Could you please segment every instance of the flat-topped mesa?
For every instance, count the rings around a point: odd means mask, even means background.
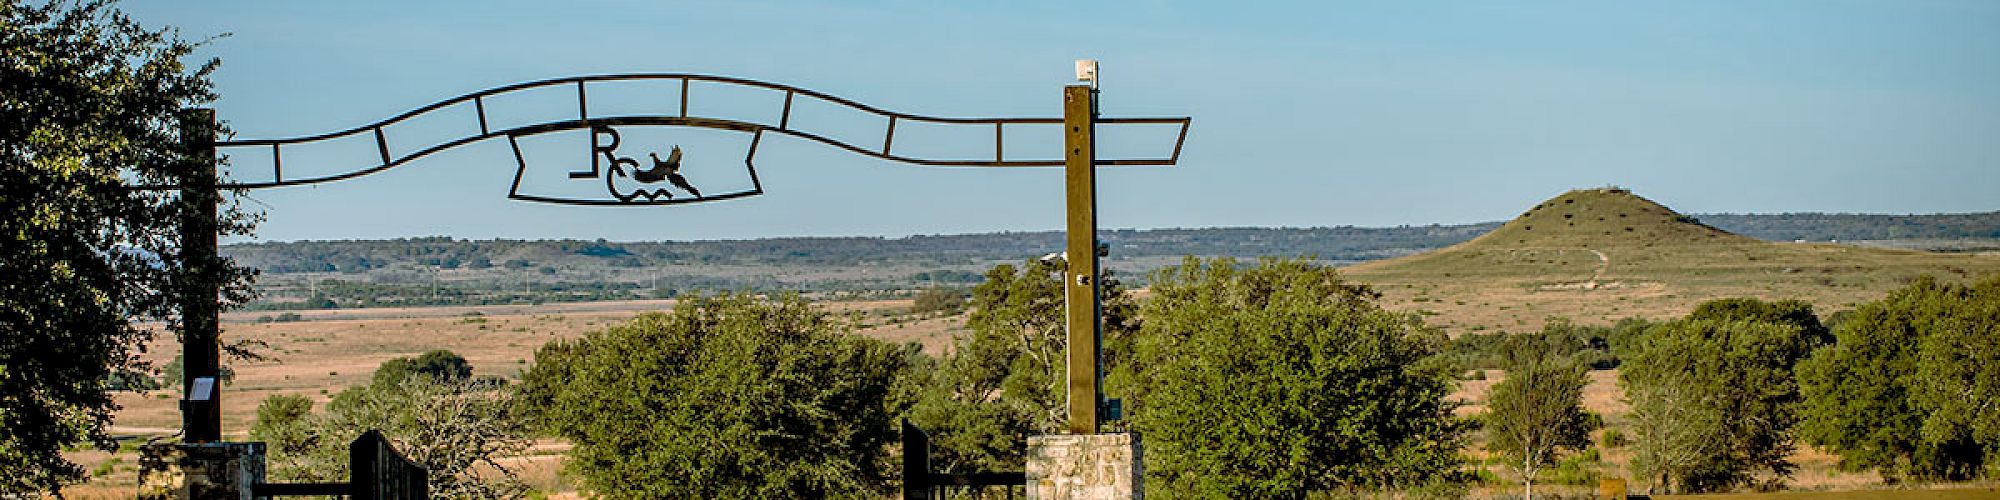
[[[1461,245],[1468,247],[1550,247],[1589,248],[1753,243],[1757,240],[1717,229],[1622,188],[1597,188],[1570,191],[1536,205],[1501,227]]]

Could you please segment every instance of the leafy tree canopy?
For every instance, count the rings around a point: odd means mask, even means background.
[[[1698,305],[1686,318],[1691,319],[1744,320],[1760,322],[1789,324],[1798,328],[1803,339],[1800,347],[1808,351],[1833,342],[1834,338],[1829,328],[1823,324],[1809,304],[1800,300],[1789,300],[1769,302],[1751,298],[1728,298],[1707,301]]]
[[[768,301],[745,295],[722,295],[686,298],[669,314],[652,313],[572,341],[554,341],[537,352],[535,365],[523,376],[524,402],[542,426],[574,443],[570,461],[590,488],[610,498],[805,498],[878,496],[886,492],[891,474],[888,449],[897,438],[896,420],[914,397],[905,383],[917,349],[849,335],[847,328],[794,295]]]
[[[449,350],[439,349],[426,352],[417,357],[399,357],[386,361],[380,365],[373,375],[373,383],[378,384],[399,382],[413,375],[421,375],[445,382],[464,380],[470,378],[472,373],[472,365],[464,358]]]
[[[1759,471],[1787,477],[1794,467],[1786,458],[1795,449],[1791,430],[1800,396],[1791,370],[1808,352],[1814,340],[1791,321],[1765,321],[1750,317],[1701,317],[1691,314],[1688,318],[1655,325],[1639,336],[1621,365],[1620,382],[1632,404],[1630,416],[1637,438],[1632,466],[1636,476],[1654,479],[1658,488],[1688,492],[1718,491],[1748,484]]]
[[[55,489],[82,476],[80,468],[59,455],[63,448],[85,442],[107,449],[115,445],[105,431],[116,407],[107,391],[112,373],[142,368],[133,351],[153,334],[135,323],[158,320],[178,332],[180,311],[171,299],[188,283],[220,281],[225,305],[245,300],[250,272],[222,262],[198,266],[218,272],[194,279],[181,258],[177,222],[192,205],[178,203],[175,193],[129,189],[127,184],[172,185],[187,172],[212,167],[188,160],[178,118],[185,109],[215,100],[209,80],[217,60],[190,67],[181,63],[197,45],[181,40],[173,30],[148,28],[112,8],[107,1],[56,1],[40,5],[10,0],[0,4],[0,113],[0,277],[0,384],[0,493]],[[247,233],[250,220],[229,206],[223,210],[222,235]]]
[[[339,392],[321,413],[313,414],[311,400],[295,395],[273,395],[258,405],[258,421],[252,425],[251,439],[267,443],[269,475],[279,481],[342,482],[350,478],[348,445],[369,429],[379,430],[397,451],[429,472],[431,495],[442,498],[509,498],[522,496],[528,489],[502,459],[525,451],[529,443],[527,425],[517,416],[513,388],[479,381],[413,375],[401,380],[383,380]]]
[[[1995,475],[1993,464],[2000,463],[2000,425],[1991,409],[2000,403],[2000,332],[2000,278],[1990,278],[1970,288],[1943,284],[1926,277],[1877,301],[1860,306],[1833,331],[1838,341],[1799,365],[1797,375],[1805,398],[1800,425],[1801,437],[1840,455],[1844,467],[1854,469],[1877,468],[1890,479],[1959,480]]]
[[[1980,468],[1965,475],[1987,476],[2000,474],[2000,410],[2000,358],[2000,278],[1993,278],[1970,288],[1953,287],[1944,293],[1954,299],[1920,344],[1916,377],[1918,389],[1913,394],[1916,404],[1925,415],[1922,435],[1925,441],[1936,443],[1969,442],[1981,450]]]
[[[1373,301],[1378,295],[1364,287],[1345,283],[1334,269],[1299,259],[1265,259],[1248,266],[1227,258],[1205,261],[1190,257],[1177,267],[1161,270],[1151,277],[1153,297],[1142,305],[1143,324],[1134,339],[1133,357],[1118,378],[1131,395],[1132,428],[1145,433],[1148,482],[1169,491],[1203,497],[1259,497],[1296,495],[1303,491],[1349,488],[1398,488],[1416,486],[1448,474],[1456,467],[1466,425],[1450,414],[1455,405],[1446,399],[1453,386],[1455,369],[1439,354],[1445,339],[1407,316],[1381,310]]]
[[[1507,339],[1507,378],[1492,387],[1488,400],[1488,410],[1482,419],[1488,438],[1487,449],[1506,457],[1523,478],[1528,497],[1532,497],[1533,484],[1539,471],[1554,464],[1563,450],[1579,450],[1588,446],[1594,419],[1581,407],[1583,387],[1588,383],[1585,366],[1581,360],[1585,345],[1565,319],[1549,322],[1540,333],[1515,335]]]
[[[1064,262],[1031,260],[1018,267],[1004,264],[989,269],[982,284],[973,289],[967,336],[959,338],[953,352],[924,372],[925,390],[908,417],[932,437],[934,467],[949,472],[1020,470],[1024,465],[1026,436],[1060,432],[1064,427],[1066,405],[1063,382],[1067,344],[1064,326],[1064,295],[1059,278]],[[1116,366],[1129,350],[1129,337],[1136,328],[1137,305],[1114,275],[1107,274],[1100,283],[1103,299],[1104,361],[1107,366]]]

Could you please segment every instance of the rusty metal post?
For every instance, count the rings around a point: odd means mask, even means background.
[[[1087,85],[1065,86],[1064,97],[1065,156],[1067,212],[1067,268],[1064,275],[1066,312],[1068,432],[1072,434],[1093,434],[1097,432],[1101,377],[1099,366],[1100,320],[1100,296],[1096,234],[1095,169],[1094,131],[1096,114],[1094,89]]]
[[[183,323],[183,441],[189,443],[220,442],[219,320],[218,207],[220,199],[216,174],[215,115],[213,109],[188,109],[180,118],[182,141],[190,164],[182,175],[179,196],[183,207],[180,228],[182,259],[188,275],[181,288]]]

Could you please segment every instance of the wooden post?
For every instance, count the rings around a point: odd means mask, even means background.
[[[183,323],[183,441],[189,443],[220,442],[219,313],[218,218],[217,209],[220,199],[215,168],[215,117],[213,109],[188,109],[180,117],[182,140],[190,165],[183,171],[179,195],[183,206],[180,232],[182,259],[188,275],[181,288]]]
[[[1093,434],[1097,432],[1101,377],[1099,372],[1100,298],[1096,228],[1094,128],[1095,115],[1094,90],[1088,85],[1065,86],[1064,104],[1066,192],[1067,204],[1067,254],[1064,281],[1066,309],[1068,431],[1073,434]]]

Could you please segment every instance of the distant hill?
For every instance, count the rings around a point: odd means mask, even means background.
[[[1870,300],[1923,274],[1956,281],[2000,273],[2000,255],[1954,254],[1815,243],[1771,242],[1731,233],[1619,188],[1570,191],[1538,204],[1487,234],[1435,251],[1354,265],[1346,270],[1353,279],[1376,286],[1394,304],[1445,318],[1444,326],[1465,331],[1535,329],[1551,315],[1604,323],[1627,316],[1663,317],[1681,314],[1698,302],[1712,298],[1740,296],[1808,300],[1827,312]]]
[[[1588,247],[1731,244],[1751,243],[1755,240],[1704,224],[1696,217],[1681,215],[1659,204],[1623,189],[1607,188],[1572,191],[1534,206],[1503,225],[1460,246],[1514,248],[1537,247]]]

